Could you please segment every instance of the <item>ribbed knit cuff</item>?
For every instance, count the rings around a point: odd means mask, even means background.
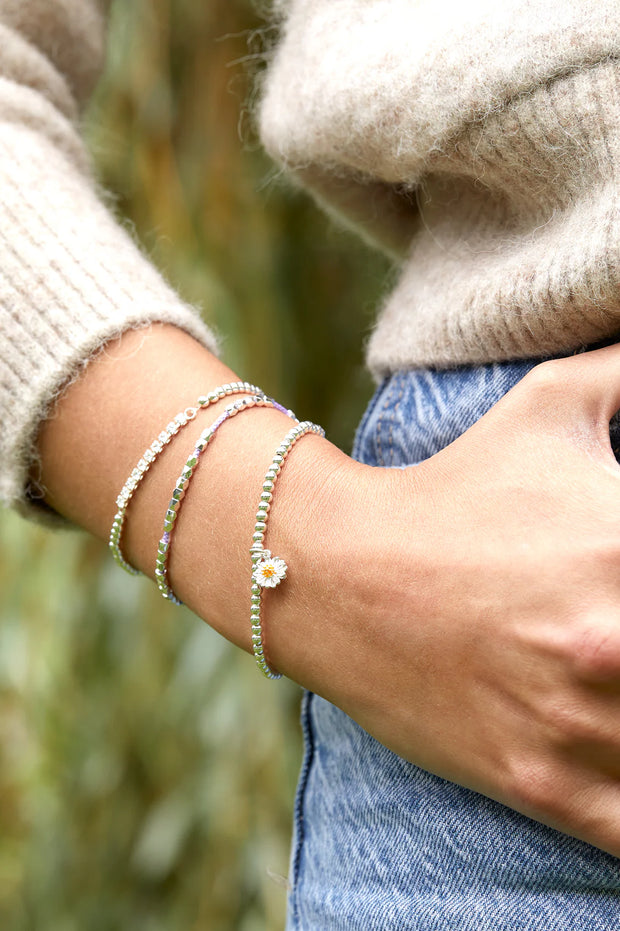
[[[216,342],[195,311],[183,304],[95,195],[91,181],[80,171],[65,150],[34,129],[3,122],[0,145],[0,333],[3,342],[0,357],[0,463],[0,499],[29,516],[45,517],[45,507],[24,495],[30,470],[36,461],[36,440],[40,425],[64,387],[104,343],[128,329],[158,321],[178,325],[214,351]]]

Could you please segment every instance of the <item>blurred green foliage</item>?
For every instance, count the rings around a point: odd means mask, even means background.
[[[130,578],[112,564],[102,545],[75,532],[50,533],[7,514],[0,523],[0,828],[0,927],[9,931],[189,931],[273,931],[283,928],[290,825],[295,781],[302,754],[297,723],[299,692],[293,684],[263,682],[249,657],[237,652],[187,612],[164,603],[148,581]],[[108,68],[87,117],[86,128],[103,187],[114,192],[115,209],[132,224],[146,249],[186,299],[199,305],[223,338],[223,356],[244,377],[257,382],[302,415],[324,424],[331,439],[347,449],[372,387],[362,365],[362,343],[387,273],[386,266],[329,225],[307,198],[288,189],[260,151],[251,128],[251,88],[273,36],[247,0],[159,0],[116,4],[111,27]]]

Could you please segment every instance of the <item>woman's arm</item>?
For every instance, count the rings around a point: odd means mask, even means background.
[[[269,524],[270,547],[290,565],[287,581],[264,600],[267,653],[273,666],[343,708],[387,746],[416,763],[620,856],[620,531],[620,472],[609,447],[608,422],[620,402],[620,348],[615,347],[540,366],[456,443],[413,470],[374,469],[355,463],[325,440],[307,437],[295,447],[279,480]],[[190,337],[174,328],[158,326],[126,334],[107,349],[67,391],[40,436],[42,476],[50,505],[105,539],[115,511],[115,497],[138,456],[174,413],[217,384],[237,377]],[[226,424],[204,454],[176,524],[170,571],[175,591],[195,611],[233,642],[249,650],[250,542],[263,473],[291,421],[274,410],[258,409]],[[165,507],[192,440],[181,433],[154,465],[130,505],[125,548],[130,560],[152,576]],[[201,414],[206,425],[218,410]]]

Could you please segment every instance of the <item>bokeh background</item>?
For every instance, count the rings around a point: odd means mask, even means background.
[[[302,748],[297,724],[300,692],[292,683],[262,681],[250,658],[229,646],[186,610],[167,605],[148,581],[127,577],[110,560],[103,545],[77,532],[50,533],[4,513],[0,520],[0,923],[2,931],[189,931],[278,931],[283,928],[291,814]],[[306,197],[286,185],[259,149],[252,126],[252,89],[275,35],[249,0],[135,0],[113,7],[107,71],[86,117],[85,129],[102,184],[115,208],[167,276],[222,334],[224,358],[244,377],[256,382],[304,416],[324,424],[331,439],[349,451],[356,423],[373,389],[362,363],[362,345],[389,274],[386,264],[328,223]]]

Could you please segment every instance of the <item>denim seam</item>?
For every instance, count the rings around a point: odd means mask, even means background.
[[[310,707],[313,696],[311,692],[305,692],[302,707],[301,722],[305,748],[305,754],[299,781],[295,809],[295,848],[292,861],[291,892],[292,915],[294,928],[302,928],[299,922],[298,887],[301,857],[304,840],[304,806],[306,790],[314,755],[315,744],[310,719]]]

